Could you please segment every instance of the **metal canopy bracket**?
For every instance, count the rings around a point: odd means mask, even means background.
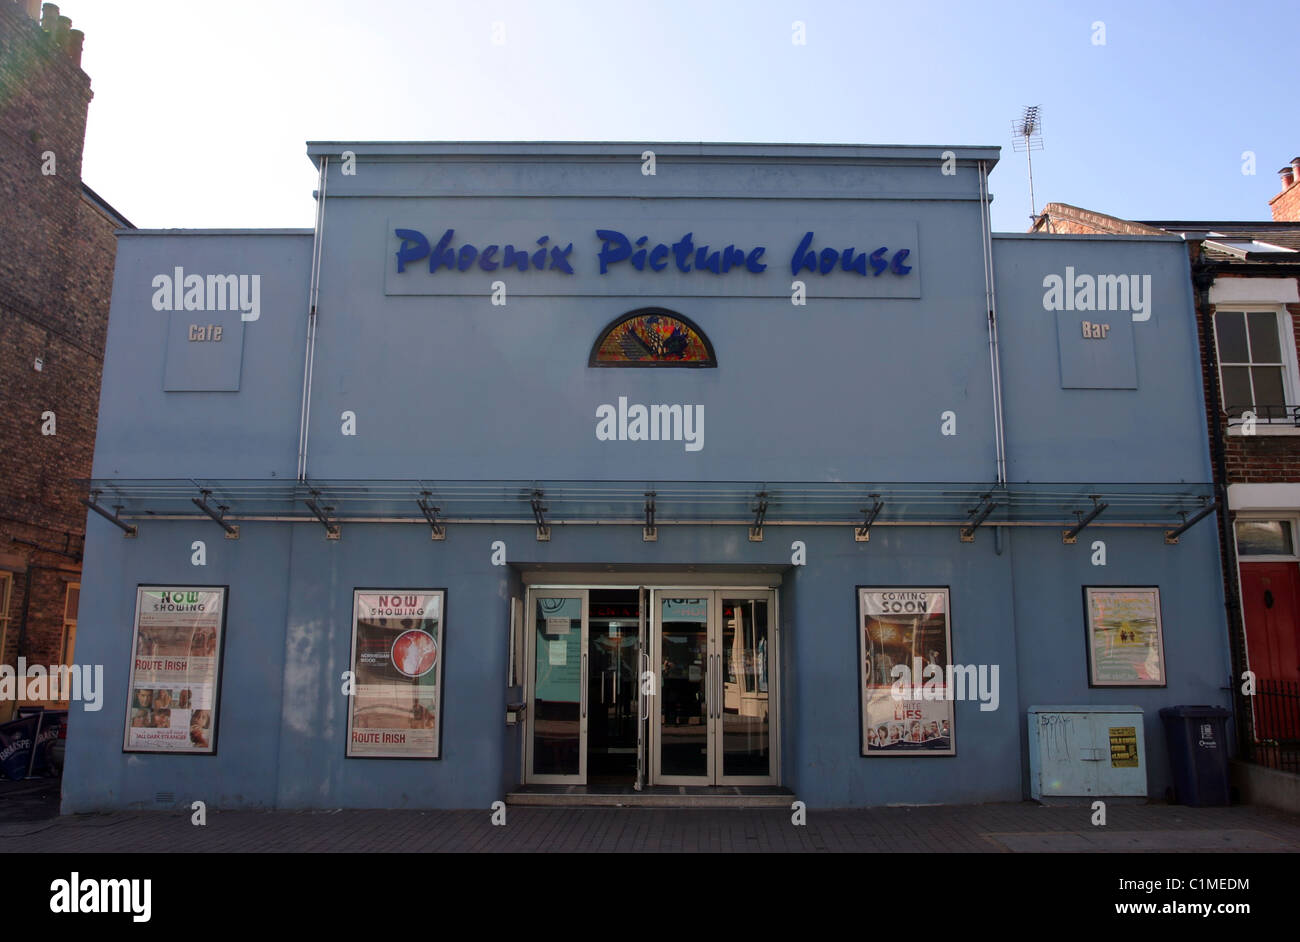
[[[980,505],[969,511],[971,519],[967,526],[960,528],[960,541],[968,543],[974,542],[976,530],[996,507],[997,503],[991,499],[991,493],[985,493],[980,499]]]
[[[536,489],[532,491],[531,505],[536,525],[536,539],[542,542],[549,541],[551,533],[550,527],[546,522],[544,514],[549,510],[542,501],[544,495],[542,490]]]
[[[431,527],[431,540],[436,541],[445,540],[446,532],[445,525],[439,522],[437,515],[440,511],[440,508],[429,503],[428,498],[432,496],[429,491],[424,491],[421,498],[417,500],[417,504]]]
[[[1180,527],[1166,531],[1164,542],[1168,545],[1174,545],[1178,544],[1180,536],[1199,521],[1218,509],[1220,503],[1216,500],[1205,507],[1189,518],[1186,511],[1179,512],[1184,521]]]
[[[339,540],[341,536],[341,530],[339,524],[331,520],[328,515],[335,508],[331,507],[320,507],[316,502],[320,495],[319,491],[311,490],[312,497],[304,500],[305,505],[322,524],[326,530],[327,540]]]
[[[754,542],[763,542],[763,528],[764,520],[768,507],[766,491],[760,491],[756,496],[758,504],[750,510],[755,514],[754,524],[749,529],[749,541]]]
[[[111,514],[96,503],[100,495],[101,491],[93,491],[90,499],[81,498],[81,502],[90,509],[106,519],[124,531],[124,538],[135,538],[138,534],[137,527],[123,522],[119,517],[123,505],[114,505],[115,513]]]
[[[1108,507],[1107,503],[1100,502],[1098,495],[1090,495],[1095,505],[1085,516],[1083,511],[1073,511],[1079,520],[1077,526],[1062,532],[1063,544],[1072,545],[1077,542],[1077,535]]]
[[[225,505],[220,505],[214,510],[207,502],[212,492],[208,489],[201,489],[202,499],[196,498],[191,498],[192,502],[203,512],[224,529],[226,540],[238,540],[240,534],[239,527],[226,522],[224,518],[225,513],[229,508]]]
[[[872,525],[882,509],[884,505],[877,494],[871,494],[874,506],[870,508],[863,508],[864,520],[861,526],[855,528],[855,542],[868,542],[870,537],[870,530]]]
[[[656,492],[648,491],[645,495],[646,500],[644,509],[645,519],[643,530],[643,542],[657,542],[657,528],[655,522],[656,507],[655,502]]]

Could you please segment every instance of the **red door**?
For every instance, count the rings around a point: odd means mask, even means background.
[[[1300,681],[1300,565],[1294,562],[1252,562],[1241,564],[1242,598],[1250,668],[1258,680]]]
[[[1259,696],[1252,698],[1255,736],[1260,739],[1294,739],[1297,735],[1294,712],[1284,707],[1288,699],[1280,696],[1274,685],[1280,681],[1294,684],[1300,680],[1300,623],[1296,620],[1300,612],[1300,565],[1295,562],[1254,562],[1241,564],[1242,598],[1250,668],[1260,683]]]

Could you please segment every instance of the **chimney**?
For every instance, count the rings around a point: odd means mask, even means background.
[[[1295,157],[1289,165],[1282,168],[1279,172],[1283,189],[1268,202],[1272,212],[1273,221],[1300,223],[1300,157]]]
[[[59,13],[59,9],[57,5],[50,3],[44,3],[41,9],[41,15],[40,24],[42,29],[50,33],[54,33]]]
[[[66,48],[72,21],[69,17],[59,15],[56,20],[54,35],[55,44],[60,48]]]
[[[74,29],[69,31],[66,52],[73,65],[79,68],[81,63],[82,50],[84,41],[84,33],[82,30]]]
[[[27,14],[31,19],[39,22],[40,18],[41,0],[24,0],[25,9]]]

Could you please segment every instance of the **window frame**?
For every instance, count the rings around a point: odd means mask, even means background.
[[[65,598],[61,647],[61,663],[67,666],[72,667],[72,658],[74,654],[78,617],[75,612],[70,619],[68,615],[68,604],[73,589],[77,590],[78,604],[79,609],[81,581],[68,581],[65,586]],[[72,646],[68,645],[71,631]]]
[[[10,620],[9,609],[12,597],[13,577],[14,573],[7,570],[0,570],[0,664],[6,664],[8,632]]]
[[[1234,514],[1231,519],[1234,556],[1238,563],[1249,562],[1300,562],[1300,515],[1287,511],[1269,512],[1265,511]],[[1237,523],[1252,521],[1282,521],[1290,523],[1293,554],[1244,555],[1240,550],[1237,531]]]
[[[1215,406],[1228,417],[1229,423],[1236,419],[1239,424],[1228,426],[1228,434],[1243,434],[1239,414],[1229,412],[1225,394],[1224,371],[1225,364],[1220,350],[1217,318],[1221,314],[1239,314],[1266,313],[1273,314],[1280,347],[1284,406],[1300,406],[1300,367],[1298,363],[1293,319],[1285,304],[1253,302],[1225,302],[1214,305],[1211,315],[1211,331],[1214,345],[1218,384],[1218,401]],[[1288,416],[1273,418],[1256,415],[1257,432],[1260,427],[1270,427],[1266,434],[1277,434],[1290,429],[1292,434],[1300,434],[1295,418]],[[1253,360],[1246,363],[1234,361],[1227,366],[1252,368],[1256,365]],[[1249,352],[1249,318],[1245,317],[1247,348]],[[1261,361],[1260,365],[1277,365]],[[1252,399],[1254,391],[1252,380]]]

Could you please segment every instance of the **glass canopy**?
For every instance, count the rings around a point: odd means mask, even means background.
[[[292,481],[193,478],[161,480],[96,479],[84,482],[95,505],[126,520],[199,518],[205,515],[199,501],[226,520],[318,520],[308,501],[338,523],[427,520],[426,507],[443,523],[534,523],[541,511],[547,524],[582,523],[644,524],[650,500],[656,524],[753,523],[761,507],[768,525],[787,523],[861,524],[875,510],[874,524],[930,524],[967,525],[978,516],[984,525],[1072,525],[1104,503],[1094,525],[1175,526],[1212,503],[1213,488],[1210,483],[1015,483],[1009,484],[886,482],[794,482],[337,480]]]

